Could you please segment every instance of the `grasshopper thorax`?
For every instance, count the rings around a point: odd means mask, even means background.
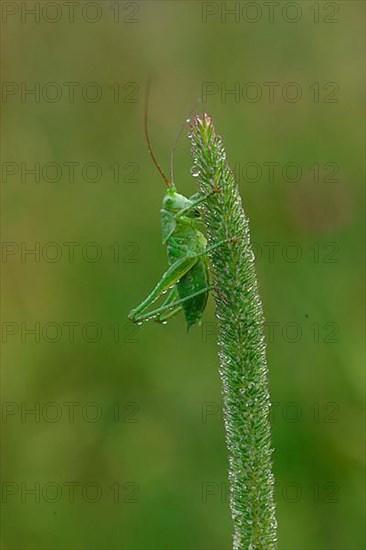
[[[167,190],[167,191],[164,197],[162,206],[164,210],[169,212],[176,213],[180,211],[185,208],[189,207],[191,202],[188,198],[176,192],[176,188],[172,187]]]

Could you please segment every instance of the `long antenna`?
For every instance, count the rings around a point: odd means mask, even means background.
[[[172,150],[171,148],[170,163],[170,178],[173,185],[174,185],[174,157],[176,148],[181,135],[185,126],[189,121],[191,117],[193,112],[196,108],[197,104],[201,102],[201,98],[199,96],[195,102],[192,108],[191,108],[188,116],[181,126],[179,131],[173,143]]]
[[[150,90],[150,86],[151,80],[150,82],[150,78],[147,83],[146,90],[145,102],[144,123],[144,131],[148,149],[152,158],[153,162],[157,169],[160,174],[164,180],[168,188],[172,188],[172,182],[170,182],[160,166],[154,154],[152,149],[148,131],[148,110]]]

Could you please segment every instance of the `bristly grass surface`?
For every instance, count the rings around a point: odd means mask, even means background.
[[[228,165],[224,148],[220,137],[216,132],[211,119],[206,113],[194,117],[191,122],[190,134],[194,166],[192,173],[197,176],[202,194],[207,194],[217,185],[221,190],[203,203],[202,212],[208,235],[208,245],[212,245],[227,238],[236,237],[234,241],[217,248],[210,253],[215,290],[216,311],[219,328],[219,347],[220,373],[223,385],[224,414],[229,462],[230,504],[234,525],[233,548],[237,550],[275,549],[277,540],[274,495],[274,478],[272,472],[272,454],[269,415],[270,402],[268,386],[268,375],[263,328],[264,319],[256,277],[253,252],[251,248],[248,222],[233,174]]]

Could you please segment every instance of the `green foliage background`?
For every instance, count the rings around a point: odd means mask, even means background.
[[[232,530],[226,491],[227,462],[222,421],[217,410],[221,403],[213,302],[209,304],[203,326],[187,333],[182,318],[163,327],[147,323],[134,334],[126,324],[127,312],[146,296],[167,265],[161,241],[159,210],[164,189],[146,150],[143,134],[143,88],[148,75],[153,77],[150,124],[156,153],[166,169],[173,138],[205,81],[232,84],[260,83],[264,97],[256,103],[213,95],[202,107],[211,114],[228,150],[230,165],[258,162],[264,173],[258,182],[247,182],[241,174],[239,186],[258,252],[257,270],[267,322],[276,324],[273,338],[267,338],[273,415],[273,437],[280,550],[364,549],[363,530],[363,428],[361,421],[363,394],[362,346],[363,158],[364,136],[363,77],[364,7],[362,1],[337,2],[339,23],[314,23],[309,1],[301,1],[303,15],[299,23],[288,23],[280,16],[271,24],[265,16],[256,23],[221,21],[218,15],[203,23],[201,2],[139,2],[138,24],[114,23],[109,1],[101,3],[104,17],[93,25],[76,16],[74,23],[25,22],[14,16],[2,25],[3,54],[2,79],[8,82],[81,82],[99,82],[104,96],[96,103],[87,103],[76,89],[75,103],[68,103],[65,85],[63,98],[55,103],[10,97],[3,105],[3,163],[98,162],[104,171],[100,182],[83,181],[77,168],[75,182],[68,183],[66,169],[58,183],[21,181],[19,174],[2,183],[4,242],[59,243],[64,253],[59,262],[21,260],[18,253],[3,263],[3,322],[34,324],[80,322],[70,343],[65,325],[58,343],[11,335],[3,346],[2,400],[30,408],[56,401],[63,411],[59,422],[50,422],[53,411],[40,417],[3,416],[2,430],[4,439],[2,481],[19,484],[19,492],[2,504],[3,547],[7,550],[37,549],[220,550],[230,548]],[[196,191],[187,139],[181,139],[176,158],[176,184],[187,196]],[[279,170],[269,183],[263,162],[299,162],[304,172],[299,182],[285,182]],[[55,504],[48,498],[21,497],[20,483],[59,484],[64,490]],[[315,103],[309,87],[315,82],[336,82],[339,87],[338,103]],[[140,86],[136,103],[114,102],[111,87],[117,81],[122,86],[133,81]],[[309,166],[334,162],[339,166],[338,182],[323,182],[328,171],[321,170],[318,184]],[[282,100],[281,89],[286,82],[299,82],[304,94],[296,104]],[[93,264],[82,259],[80,249],[84,243],[99,242],[103,257]],[[91,344],[81,337],[81,325],[94,322],[104,330],[99,342]],[[95,503],[86,502],[80,489],[92,481],[102,488],[102,497]],[[83,404],[95,402],[103,413],[99,422],[89,422],[80,414]],[[287,243],[297,243],[302,257],[293,263],[284,259]],[[280,82],[274,103],[268,102],[263,82]],[[64,242],[80,242],[73,264],[68,261]],[[137,182],[124,182],[129,162],[138,164]],[[121,180],[115,184],[110,166],[117,161],[121,164]],[[65,402],[78,402],[74,422],[70,422]],[[64,483],[79,483],[71,504]],[[128,483],[137,483],[136,503],[124,502],[132,492]],[[120,483],[120,500],[114,503],[111,485]],[[111,245],[120,243],[120,262],[115,262]],[[122,420],[115,423],[113,404],[118,401]],[[120,336],[115,343],[111,326],[119,322]],[[273,260],[268,255],[268,242],[277,243]],[[293,342],[295,327],[302,329],[297,342]],[[216,493],[202,497],[205,487]],[[321,17],[328,13],[320,1]],[[121,9],[121,18],[131,11]]]

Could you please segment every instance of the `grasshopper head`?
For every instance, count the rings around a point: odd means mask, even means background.
[[[163,209],[169,212],[176,213],[190,205],[190,200],[182,195],[178,193],[174,190],[168,190],[164,197],[163,202]]]

